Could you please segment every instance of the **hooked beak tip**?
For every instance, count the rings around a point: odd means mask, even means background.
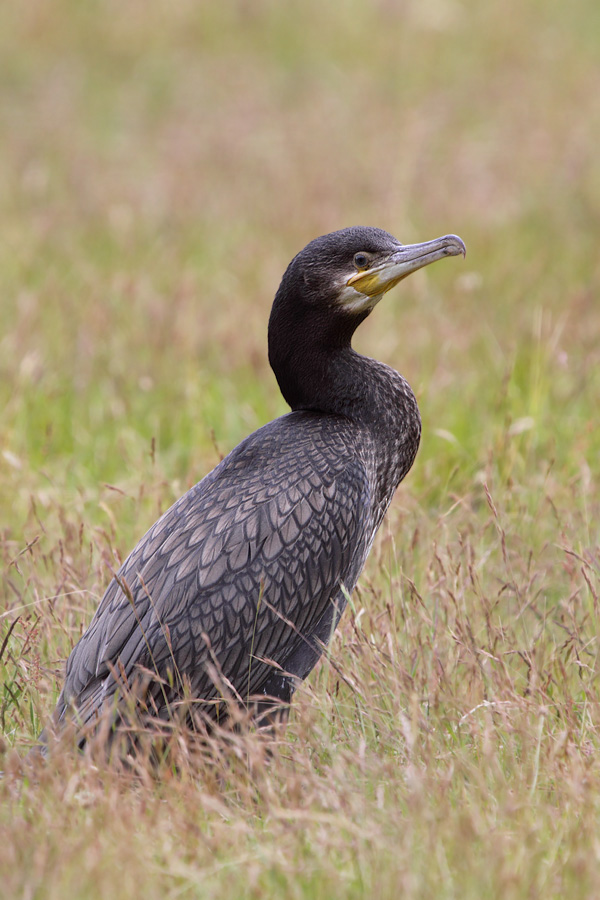
[[[464,259],[466,256],[466,246],[463,240],[457,235],[452,234],[445,237],[448,243],[448,255],[462,255]]]

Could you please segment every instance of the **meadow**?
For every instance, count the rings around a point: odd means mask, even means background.
[[[600,624],[600,164],[599,4],[537,0],[341,0],[119,3],[30,0],[0,10],[0,727],[0,898],[104,900],[199,898],[535,898],[597,898],[600,867],[600,702],[598,629]],[[289,259],[317,234],[354,224],[382,226],[407,244],[454,231],[465,240],[468,255],[418,272],[388,295],[357,333],[356,348],[399,369],[420,399],[424,435],[415,465],[396,496],[329,653],[297,693],[288,729],[269,744],[258,735],[239,736],[203,755],[181,745],[178,765],[125,773],[66,749],[33,777],[20,763],[56,702],[66,656],[87,626],[113,570],[162,511],[252,430],[287,410],[267,363],[266,328],[272,298]]]

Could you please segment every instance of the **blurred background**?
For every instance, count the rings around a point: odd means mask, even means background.
[[[71,483],[126,478],[121,451],[135,455],[154,438],[182,477],[211,448],[210,428],[225,451],[246,432],[284,409],[266,361],[266,323],[273,294],[289,258],[316,235],[352,224],[376,224],[408,243],[456,231],[468,245],[467,263],[451,262],[419,274],[383,303],[358,336],[358,347],[401,368],[418,391],[428,428],[441,427],[466,446],[475,468],[485,459],[484,422],[472,420],[477,397],[499,404],[504,379],[514,395],[510,416],[538,421],[545,403],[531,380],[532,344],[550,340],[563,418],[585,376],[568,350],[586,355],[597,338],[597,307],[591,288],[598,280],[600,85],[597,51],[600,8],[590,0],[573,7],[546,0],[477,3],[473,0],[396,0],[324,2],[93,2],[30,2],[3,8],[0,35],[0,193],[1,207],[0,410],[3,448],[17,465],[61,467],[67,453]],[[2,499],[14,501],[14,483]]]

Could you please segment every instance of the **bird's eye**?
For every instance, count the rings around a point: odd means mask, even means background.
[[[359,269],[363,269],[367,267],[369,263],[369,258],[366,253],[360,252],[355,254],[354,258],[354,262],[355,266]]]

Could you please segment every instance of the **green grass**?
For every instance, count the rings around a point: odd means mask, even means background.
[[[598,641],[600,582],[600,327],[598,242],[600,110],[597,101],[598,3],[440,1],[316,3],[82,3],[31,1],[0,12],[0,427],[1,645],[13,624],[0,661],[0,724],[3,730],[0,835],[0,896],[10,898],[412,898],[592,898],[597,896],[600,809]],[[400,489],[326,660],[298,692],[290,725],[269,753],[259,738],[240,738],[204,757],[181,745],[178,771],[122,773],[68,753],[24,779],[18,762],[54,706],[64,660],[89,621],[114,567],[165,508],[251,430],[286,410],[266,359],[266,326],[271,300],[287,261],[313,236],[351,224],[378,224],[409,243],[456,231],[468,245],[467,259],[443,262],[403,282],[360,330],[356,346],[404,372],[418,393],[425,431],[414,469]]]

